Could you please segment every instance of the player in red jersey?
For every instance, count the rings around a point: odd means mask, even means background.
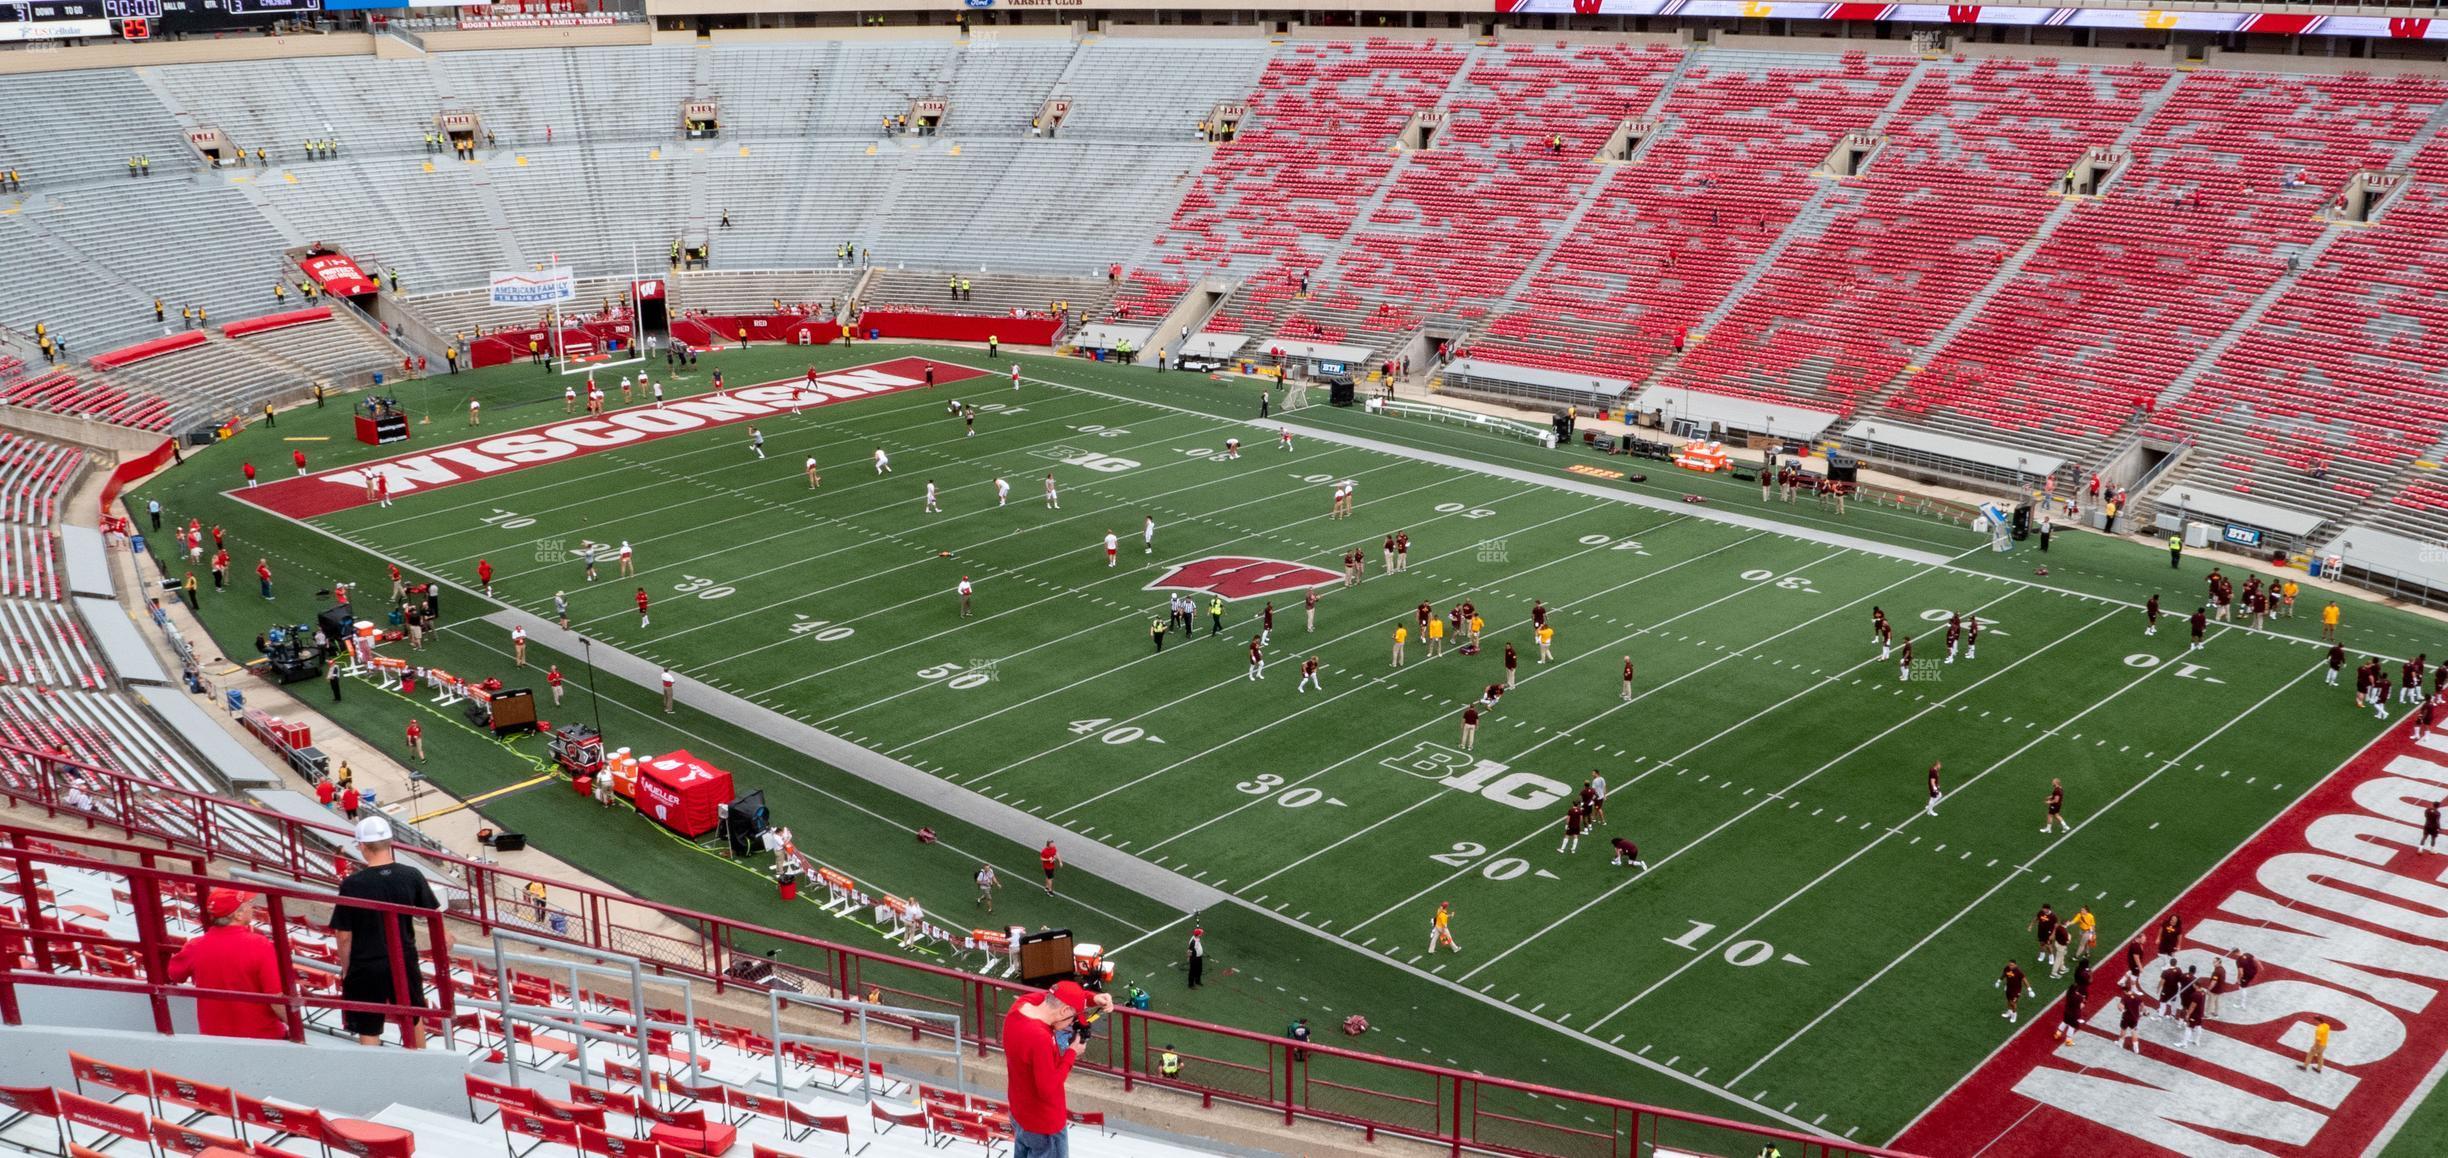
[[[1962,632],[1961,616],[1951,613],[1948,619],[1945,636],[1945,653],[1943,663],[1952,664],[1955,660]]]
[[[1934,817],[1938,815],[1937,808],[1943,797],[1941,778],[1942,762],[1933,762],[1927,773],[1927,801],[1925,805],[1925,814]]]
[[[1044,890],[1047,896],[1055,895],[1054,882],[1057,870],[1062,866],[1061,858],[1054,842],[1050,839],[1040,851],[1040,860],[1044,881]]]
[[[1586,827],[1587,817],[1585,810],[1578,801],[1568,807],[1564,820],[1563,837],[1558,849],[1559,853],[1577,853],[1578,842]]]
[[[1463,711],[1459,747],[1466,751],[1472,750],[1475,742],[1475,735],[1479,722],[1480,714],[1476,705],[1466,705]]]
[[[2146,617],[2145,636],[2155,636],[2159,618],[2161,613],[2160,598],[2157,593],[2153,593],[2147,601],[2144,609]]]
[[[1645,871],[1649,868],[1641,857],[1636,843],[1625,837],[1616,837],[1610,842],[1614,853],[1611,865],[1635,867]]]
[[[2328,655],[2328,671],[2326,679],[2327,686],[2335,687],[2339,685],[2339,677],[2347,658],[2346,650],[2341,643],[2333,643]],[[2443,670],[2448,670],[2448,665],[2443,665]]]
[[[1967,661],[1976,658],[1977,644],[1980,632],[1980,623],[1976,613],[1967,613],[1965,624],[1966,633],[1965,638],[1964,657]]]
[[[1389,533],[1384,537],[1381,550],[1381,561],[1384,571],[1389,574],[1393,573],[1395,569],[1395,541],[1393,535]]]
[[[1274,611],[1271,600],[1267,600],[1262,610],[1260,618],[1261,622],[1260,641],[1262,645],[1271,646],[1271,634]]]
[[[2117,1044],[2121,1048],[2140,1054],[2138,1032],[2143,996],[2139,991],[2129,987],[2118,994],[2119,1014],[2119,1030]]]
[[[1262,680],[1264,663],[1262,640],[1254,634],[1249,644],[1249,666],[1246,678],[1253,681]]]
[[[2190,640],[2188,650],[2196,652],[2203,648],[2208,618],[2204,609],[2196,609],[2189,618]]]
[[[2063,820],[2062,811],[2064,792],[2061,779],[2053,778],[2051,787],[2046,800],[2046,815],[2040,832],[2047,833],[2054,827],[2061,832],[2070,832],[2070,826]]]
[[[1913,661],[1913,641],[1910,635],[1903,638],[1898,658],[1899,670],[1899,681],[1909,680]]]
[[[1542,600],[1534,599],[1531,615],[1532,622],[1534,629],[1546,626],[1547,610]]]
[[[640,627],[644,628],[650,625],[649,598],[646,588],[638,587],[635,594],[635,604],[640,616]]]
[[[1629,703],[1633,698],[1633,687],[1635,680],[1635,666],[1631,657],[1627,655],[1623,657],[1622,678],[1622,700]]]
[[[1503,656],[1505,675],[1504,686],[1509,690],[1517,685],[1517,674],[1518,658],[1513,644],[1509,642],[1505,645]]]
[[[1312,686],[1316,686],[1322,692],[1322,682],[1319,677],[1321,662],[1319,656],[1313,655],[1302,664],[1302,677],[1297,690],[1303,693]]]
[[[1491,683],[1486,687],[1480,704],[1487,706],[1493,706],[1498,703],[1505,691],[1504,685],[1500,683]]]
[[[1407,558],[1409,543],[1407,531],[1398,531],[1395,537],[1395,563],[1394,570],[1399,571],[1407,571]]]
[[[2416,703],[2424,699],[2422,686],[2427,667],[2427,653],[2421,653],[2412,659],[2404,662],[2401,668],[2401,685],[2398,696],[2403,702]]]
[[[488,597],[492,596],[491,586],[493,569],[488,560],[480,558],[476,568],[477,573],[483,593]]]
[[[1307,631],[1313,633],[1315,629],[1315,615],[1319,597],[1316,589],[1312,587],[1305,593],[1305,603],[1306,627]]]
[[[1415,615],[1420,632],[1424,636],[1429,622],[1435,613],[1430,602],[1423,599],[1415,610]]]
[[[1890,648],[1892,636],[1892,627],[1881,607],[1874,606],[1872,611],[1873,623],[1873,641],[1880,648],[1880,660],[1890,659]]]

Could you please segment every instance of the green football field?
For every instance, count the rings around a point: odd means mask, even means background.
[[[2041,902],[2096,912],[2104,954],[2377,730],[2322,684],[2315,601],[2263,632],[2217,623],[2193,653],[2182,622],[2214,561],[2242,582],[2241,558],[2187,559],[2083,534],[1997,556],[1965,526],[1885,507],[1762,506],[1756,488],[1671,471],[1644,487],[1562,469],[1628,462],[1322,406],[1297,413],[1289,452],[1255,418],[1255,386],[1033,358],[1022,390],[989,377],[827,405],[759,421],[768,458],[751,452],[746,423],[639,442],[315,517],[307,530],[223,497],[236,468],[140,491],[278,545],[308,568],[377,569],[349,548],[468,590],[485,559],[499,604],[548,619],[556,590],[585,634],[1039,817],[1038,831],[960,834],[1024,887],[1036,842],[1094,839],[1231,896],[1229,910],[1201,914],[1228,984],[1189,994],[1175,967],[1189,918],[1090,884],[1086,912],[1008,890],[1028,921],[1062,920],[1112,946],[1171,1012],[1276,1031],[1287,1015],[1366,1012],[1377,1027],[1362,1048],[1879,1143],[2006,1039],[1994,977],[2013,955],[2055,996],[2022,929]],[[742,786],[767,788],[784,823],[798,791],[848,793],[874,819],[818,853],[867,879],[917,872],[876,836],[922,815],[714,720],[649,721],[650,691],[604,689],[673,740],[762,753]],[[701,905],[721,870],[678,855],[602,846],[593,812],[560,793],[499,802],[540,844],[649,896]],[[1263,680],[1248,678],[1264,595],[1233,599],[1215,633],[1201,592],[1194,630],[1151,645],[1167,583],[1279,584]],[[516,368],[479,375],[489,435],[562,420],[558,381]],[[1395,629],[1468,599],[1486,620],[1482,654],[1391,657]],[[460,592],[441,655],[465,675],[500,662],[507,641]],[[2349,642],[2385,654],[2426,649],[2413,618],[2355,606]],[[1564,800],[1595,772],[1609,782],[1606,823],[1563,852]],[[436,781],[460,790],[501,782],[491,745],[466,739]],[[751,350],[722,362],[734,385],[798,375],[806,354]],[[577,552],[586,541],[633,544],[638,575],[585,582]],[[1462,750],[1460,717],[1503,672],[1506,643],[1521,656],[1517,679]],[[328,413],[244,433],[232,452],[285,459],[287,437]],[[1871,642],[1874,605],[1917,643],[1909,674]],[[1951,611],[1979,615],[1978,653],[1945,661],[1941,627]],[[407,705],[352,704],[343,722],[387,738]],[[240,649],[261,612],[210,607],[215,634]],[[2051,778],[2063,779],[2071,835],[2039,832]],[[1411,537],[1407,570],[1385,574],[1379,542],[1397,529]],[[1530,629],[1533,600],[1547,606],[1555,658],[1540,663]],[[1430,916],[1449,901],[1457,950],[1429,951]],[[2138,603],[2155,592],[2172,612],[2148,638]],[[901,355],[825,349],[825,370]],[[1609,863],[1616,836],[1638,842],[1645,870]],[[1939,760],[1947,796],[1927,815],[1924,770]],[[419,451],[466,433],[444,421],[419,430]],[[1367,578],[1347,588],[1339,557],[1362,547]],[[948,909],[963,867],[928,868]],[[1357,482],[1352,516],[1332,517],[1331,489]],[[982,402],[973,438],[946,405]],[[354,461],[374,452],[336,441],[316,452]],[[1321,688],[1297,688],[1308,656],[1321,660]],[[456,382],[423,388],[447,415]],[[975,583],[974,614],[962,617],[955,586]],[[1313,631],[1297,584],[1319,592]]]

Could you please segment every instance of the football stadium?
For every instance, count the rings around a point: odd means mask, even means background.
[[[1588,1158],[2145,1155],[2412,1158],[2448,1127],[2448,871],[2434,871],[2448,780],[2448,26],[2420,7],[2204,1],[2156,8],[1619,0],[1419,0],[1328,10],[996,0],[874,3],[40,0],[0,18],[0,1154],[1106,1157],[1473,1153]]]

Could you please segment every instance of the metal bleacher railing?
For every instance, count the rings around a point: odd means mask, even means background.
[[[1083,1068],[1118,1079],[1125,1091],[1142,1085],[1279,1114],[1284,1124],[1319,1123],[1416,1139],[1462,1151],[1565,1158],[1632,1158],[1657,1152],[1752,1153],[1770,1141],[1797,1158],[1910,1158],[1881,1148],[1257,1033],[1144,1011],[1120,1009],[1080,1058]],[[436,869],[457,876],[467,891],[449,915],[487,932],[509,927],[534,942],[632,956],[659,971],[759,993],[769,987],[739,981],[734,965],[767,962],[794,984],[881,1005],[951,1014],[975,1028],[977,1057],[996,1047],[1003,1003],[1025,989],[1005,981],[558,880],[545,881],[555,896],[572,899],[548,926],[527,919],[529,875],[495,864],[420,852]],[[1,749],[54,765],[51,775],[0,781],[0,796],[19,806],[246,867],[250,888],[267,873],[326,888],[354,863],[316,849],[348,842],[347,830],[62,759],[54,754],[0,744]],[[280,860],[221,839],[240,813],[276,828]],[[68,769],[80,775],[84,790],[117,806],[89,812],[68,806]],[[113,873],[161,876],[193,887],[201,878],[121,864]],[[637,926],[639,919],[676,924],[696,933],[688,940]],[[341,1003],[298,996],[295,976],[284,975],[285,1000],[330,1007]],[[1159,1076],[1158,1057],[1169,1049],[1186,1063],[1176,1077]],[[176,988],[148,979],[132,991],[166,995]],[[0,975],[0,998],[27,978]],[[845,1025],[854,1017],[846,1002],[835,1002]],[[915,1036],[932,1030],[915,1022],[904,1027]],[[151,818],[183,812],[176,825]],[[434,1014],[451,1007],[446,993]]]

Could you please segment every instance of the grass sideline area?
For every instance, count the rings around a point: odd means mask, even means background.
[[[2239,556],[2185,559],[2095,535],[2059,535],[2039,579],[2035,543],[1995,556],[1968,529],[1894,508],[1760,505],[1758,487],[1660,469],[1642,485],[1562,470],[1626,464],[1479,432],[1312,406],[1299,426],[1400,444],[1396,453],[1302,437],[1289,453],[1257,426],[1255,384],[1031,356],[1018,395],[980,351],[893,346],[730,351],[708,358],[734,386],[918,355],[987,374],[760,421],[768,458],[750,452],[745,423],[617,447],[294,523],[227,496],[247,458],[271,481],[303,445],[317,470],[562,420],[562,378],[523,365],[401,384],[402,402],[435,417],[406,449],[359,447],[342,400],[253,427],[129,494],[230,533],[234,582],[202,612],[224,653],[243,660],[266,623],[308,621],[331,578],[379,592],[383,559],[468,589],[487,558],[502,605],[546,618],[556,589],[591,636],[1043,817],[1040,833],[980,832],[702,712],[665,718],[650,688],[603,683],[597,705],[571,656],[569,713],[600,711],[613,743],[651,754],[685,746],[731,769],[817,857],[958,921],[977,860],[992,860],[1007,882],[996,921],[1068,925],[1110,946],[1163,1011],[1272,1033],[1307,1015],[1324,1038],[1422,1061],[1876,1142],[1891,1136],[2012,1031],[1989,984],[2041,900],[2098,913],[2104,958],[2173,896],[2365,741],[2379,725],[2319,684],[2316,598],[2262,633],[2214,624],[2204,652],[2186,653],[2183,619],[2212,564],[2243,580]],[[855,942],[860,934],[725,862],[549,784],[487,801],[485,815],[609,881],[658,900]],[[1265,681],[1244,676],[1260,598],[1233,601],[1224,632],[1149,643],[1174,565],[1228,556],[1322,566],[1357,545],[1369,578],[1321,587],[1317,633],[1305,632],[1298,594],[1279,594]],[[1177,973],[1186,915],[1073,872],[1052,900],[1032,890],[1038,839],[1092,835],[1237,898],[1207,914],[1210,985],[1186,992]],[[332,718],[391,750],[410,714],[426,721],[432,781],[464,796],[533,776],[542,742],[501,745],[417,703],[354,689]],[[1389,662],[1392,632],[1424,598],[1439,611],[1467,597],[1489,622],[1486,654]],[[456,590],[426,662],[468,674],[506,673],[508,641]],[[2346,635],[2359,654],[2443,653],[2433,621],[2354,601]],[[1595,767],[1610,779],[1609,824],[1560,854],[1560,802]],[[569,552],[581,538],[637,545],[640,579],[584,583]],[[1505,641],[1520,653],[1519,681],[1460,754],[1455,717],[1500,671]],[[1977,609],[1986,624],[1977,656],[1945,665],[1930,616]],[[1867,639],[1874,604],[1932,661],[1903,680]],[[1713,508],[1865,541],[1848,546],[1708,521]],[[2050,777],[2066,781],[2071,836],[2036,834]],[[1459,954],[1425,954],[1429,912],[1450,899]],[[1538,665],[1526,620],[1534,598],[1550,608],[1556,661]],[[1703,508],[1642,508],[1561,486],[1594,484]],[[1410,532],[1410,570],[1381,574],[1380,537]],[[1354,518],[1330,519],[1326,492],[1343,478],[1360,482]],[[1944,759],[1947,801],[1923,817],[1922,770]],[[1638,841],[1647,872],[1607,864],[1613,835]],[[255,557],[270,557],[280,595],[268,608],[253,592]],[[979,585],[975,618],[960,620],[950,588],[965,573]],[[1436,454],[1537,473],[1542,482],[1464,470]],[[2171,612],[2150,638],[2136,604],[2156,592]],[[1321,656],[1324,687],[1296,693],[1299,658]],[[969,438],[949,399],[991,404]],[[1949,558],[1934,566],[1869,549],[1881,544]],[[1334,1031],[1349,1011],[1374,1025],[1356,1042]],[[1052,469],[1064,509],[1045,510],[1038,480]],[[1619,695],[1623,655],[1640,665],[1632,701]],[[629,597],[643,583],[655,599],[643,630]],[[943,514],[920,510],[927,478],[942,486]],[[470,393],[485,400],[483,430],[463,426]],[[1142,515],[1158,520],[1155,551],[1139,550]],[[819,491],[800,472],[811,452],[824,464]]]

